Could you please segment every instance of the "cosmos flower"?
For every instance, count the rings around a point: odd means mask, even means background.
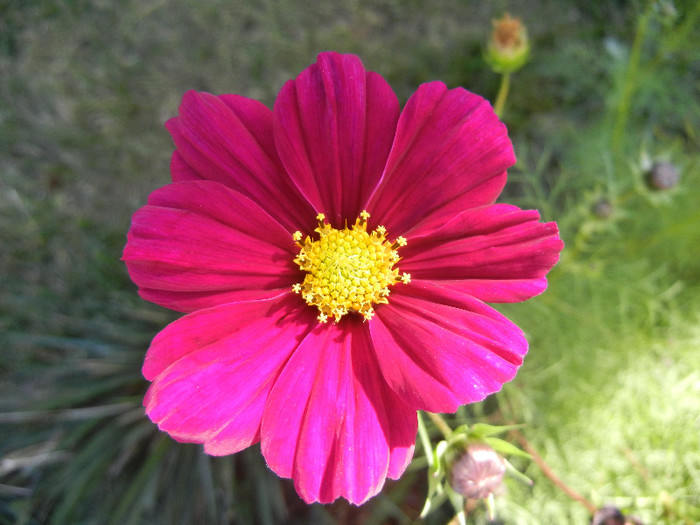
[[[291,478],[304,501],[330,502],[341,496],[358,505],[377,493],[387,477],[398,479],[412,458],[417,428],[416,411],[453,412],[461,405],[481,400],[513,378],[528,348],[521,330],[485,302],[525,301],[546,289],[546,274],[556,262],[562,246],[555,223],[540,223],[538,213],[495,202],[506,182],[506,169],[516,161],[506,130],[485,100],[463,89],[432,82],[420,86],[401,111],[397,98],[383,77],[365,70],[358,57],[328,52],[282,88],[272,109],[242,96],[187,92],[176,117],[166,122],[176,147],[171,163],[172,183],[152,193],[146,205],[134,214],[123,258],[142,298],[187,314],[158,333],[147,353],[142,371],[151,384],[144,402],[148,416],[175,440],[203,444],[206,454],[232,454],[258,442],[269,467],[280,476]]]

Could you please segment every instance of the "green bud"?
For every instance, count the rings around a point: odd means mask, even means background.
[[[526,29],[519,18],[512,18],[507,12],[503,17],[492,21],[493,29],[485,54],[485,59],[495,73],[510,73],[522,68],[529,58],[530,47]]]

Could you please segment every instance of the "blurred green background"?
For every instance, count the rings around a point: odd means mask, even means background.
[[[546,220],[558,220],[566,247],[545,294],[525,304],[498,306],[526,331],[532,348],[516,380],[486,402],[461,409],[449,422],[525,423],[522,433],[559,477],[596,506],[611,503],[651,524],[700,524],[700,4],[696,1],[571,1],[365,0],[320,3],[264,0],[0,0],[0,524],[219,524],[414,523],[426,495],[426,462],[420,444],[408,473],[360,509],[341,501],[328,506],[302,504],[289,483],[268,471],[257,447],[226,459],[205,457],[198,446],[176,444],[144,418],[141,400],[147,385],[139,370],[151,337],[178,315],[140,300],[119,259],[131,215],[154,189],[167,183],[172,143],[162,123],[175,114],[182,94],[189,89],[241,94],[270,104],[284,81],[297,75],[323,50],[357,53],[368,67],[387,78],[403,102],[421,82],[439,79],[494,100],[501,79],[486,66],[482,54],[493,20],[507,12],[526,23],[532,44],[531,62],[514,75],[504,115],[518,158],[502,200],[540,210]],[[519,460],[513,463],[535,481],[532,488],[512,479],[495,504],[501,524],[587,524],[589,511],[556,488],[535,463]],[[671,162],[680,181],[668,189],[653,189],[648,181],[650,167],[657,161]],[[448,505],[431,514],[426,523],[446,523],[454,513]],[[478,511],[472,522],[486,523]]]

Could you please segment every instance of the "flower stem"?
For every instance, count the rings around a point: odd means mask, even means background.
[[[533,460],[548,479],[561,491],[570,498],[580,503],[593,515],[597,509],[596,506],[586,498],[564,483],[555,473],[552,469],[538,453],[525,437],[518,431],[514,429],[513,434],[523,447],[526,452],[531,455]]]
[[[650,1],[646,10],[641,16],[639,20],[629,59],[623,80],[621,91],[620,100],[616,112],[611,143],[613,153],[618,153],[622,141],[634,91],[641,53],[641,49],[645,38],[649,22],[652,16],[654,2]]]
[[[430,412],[425,412],[435,425],[441,432],[446,439],[449,437],[452,432],[452,430],[442,417],[438,414]]]
[[[510,84],[510,73],[503,73],[501,79],[500,85],[496,100],[494,106],[494,110],[497,116],[501,118],[503,113],[506,100],[509,92]]]
[[[422,416],[420,411],[417,412],[418,422],[418,435],[421,441],[421,443],[425,452],[427,461],[430,468],[432,469],[434,465],[432,449],[432,446],[429,435]]]

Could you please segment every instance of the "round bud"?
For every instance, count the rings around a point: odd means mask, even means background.
[[[591,525],[625,525],[625,517],[617,507],[611,506],[604,506],[596,511],[591,521]]]
[[[501,18],[493,21],[493,30],[485,54],[485,58],[495,73],[510,73],[519,69],[525,64],[529,57],[530,47],[526,28],[518,18],[513,18],[507,13]]]
[[[506,469],[505,460],[490,447],[484,443],[475,442],[470,444],[461,456],[457,457],[451,465],[450,472],[450,484],[453,489],[467,499],[485,499],[491,494],[499,493]]]
[[[603,198],[597,201],[593,207],[593,212],[595,216],[601,219],[606,219],[612,216],[614,209],[611,203],[607,199]]]
[[[654,190],[667,190],[677,185],[679,181],[679,170],[674,164],[668,161],[656,161],[648,172],[647,175],[647,182],[650,188]]]

